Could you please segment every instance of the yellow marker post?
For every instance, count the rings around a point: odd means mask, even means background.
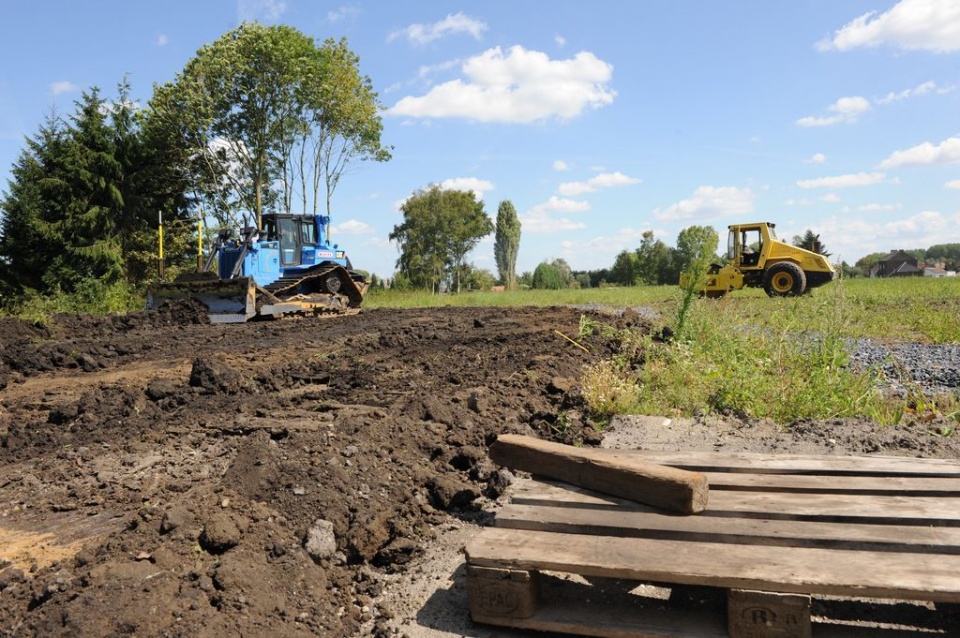
[[[203,271],[203,223],[202,210],[198,218],[198,246],[197,269],[198,273]]]
[[[164,267],[163,244],[163,234],[162,211],[158,212],[158,238],[159,242],[158,265],[158,275],[161,282],[164,278]]]

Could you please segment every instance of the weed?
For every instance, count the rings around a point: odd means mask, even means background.
[[[559,437],[564,437],[572,426],[568,413],[564,411],[560,411],[553,422],[549,424],[550,429]]]
[[[612,360],[603,360],[587,369],[584,373],[582,381],[582,391],[585,402],[594,414],[602,418],[618,414],[631,413],[635,411],[640,395],[640,390],[635,381],[631,380],[620,365]]]
[[[600,322],[584,314],[581,314],[579,322],[578,334],[578,338],[582,339],[600,333],[601,329],[601,325]]]

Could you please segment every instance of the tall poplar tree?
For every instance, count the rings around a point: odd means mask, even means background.
[[[514,206],[509,200],[504,200],[499,204],[495,230],[494,255],[501,281],[508,290],[514,290],[516,286],[516,264],[521,234],[521,225]]]

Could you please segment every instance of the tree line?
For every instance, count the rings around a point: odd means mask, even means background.
[[[679,281],[680,273],[686,270],[694,262],[703,259],[717,261],[718,233],[710,226],[700,226],[694,225],[679,231],[675,247],[668,246],[651,231],[642,233],[640,246],[635,249],[621,251],[609,268],[586,271],[572,271],[564,259],[541,262],[532,273],[525,273],[520,280],[531,288],[559,289],[573,287],[583,288],[610,285],[623,286],[646,285],[676,285]]]
[[[0,300],[8,307],[30,297],[74,294],[93,284],[139,286],[157,276],[158,227],[162,219],[164,252],[172,272],[195,265],[200,221],[208,238],[224,227],[259,226],[263,211],[313,214],[331,211],[331,199],[342,177],[359,161],[389,161],[392,150],[381,142],[383,108],[369,78],[360,73],[359,60],[343,39],[318,42],[291,27],[246,23],[201,48],[171,82],[156,86],[145,105],[134,99],[129,81],[121,81],[112,100],[104,97],[98,87],[83,92],[70,115],[50,114],[36,133],[27,138],[0,201]]]

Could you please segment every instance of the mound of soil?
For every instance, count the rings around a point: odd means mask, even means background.
[[[583,367],[615,352],[618,344],[603,337],[577,337],[583,313],[606,325],[650,331],[658,328],[647,315],[566,308],[376,310],[349,317],[210,326],[198,308],[188,305],[107,318],[67,315],[42,328],[10,320],[0,322],[0,619],[0,636],[316,636],[393,635],[420,610],[393,606],[398,597],[384,592],[439,546],[450,525],[483,523],[512,477],[489,461],[486,449],[500,433],[520,433],[573,444],[600,445],[603,433],[586,417],[578,384]],[[851,438],[841,442],[860,451],[957,457],[955,438],[941,436],[928,424],[879,434],[875,424],[822,425],[805,421],[794,429],[794,439]],[[753,427],[704,424],[706,441],[750,436]],[[766,427],[760,446],[781,441]]]

